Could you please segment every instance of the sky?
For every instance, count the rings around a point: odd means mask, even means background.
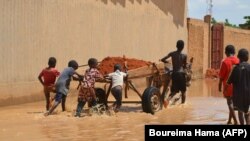
[[[226,18],[227,19],[229,20],[229,23],[234,24],[236,25],[245,23],[246,19],[245,21],[244,16],[250,16],[250,0],[213,0],[212,3],[213,3],[212,10],[212,17],[213,17],[219,22],[224,22]],[[207,13],[208,6],[207,1],[210,1],[208,0],[188,0],[188,17],[198,19],[203,19],[204,15],[208,14]]]

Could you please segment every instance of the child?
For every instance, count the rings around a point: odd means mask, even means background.
[[[78,100],[78,105],[77,105],[75,117],[79,117],[81,116],[81,112],[83,108],[86,103],[86,102],[91,103],[92,106],[96,105],[96,98],[94,86],[95,86],[96,79],[103,79],[103,77],[100,73],[97,68],[98,63],[97,59],[93,58],[91,58],[88,60],[88,64],[89,68],[85,71],[85,73],[83,81],[84,82],[81,86],[79,91]]]
[[[110,79],[111,79],[112,84],[111,91],[112,94],[116,100],[116,101],[113,105],[114,111],[117,112],[118,112],[122,104],[122,92],[124,77],[128,76],[127,75],[127,73],[121,72],[121,68],[120,64],[115,64],[114,67],[114,72],[107,75],[106,77]]]
[[[57,77],[58,77],[60,73],[59,72],[55,67],[56,65],[56,58],[54,57],[50,57],[48,61],[48,67],[47,67],[41,71],[41,72],[38,77],[39,80],[42,85],[43,85],[44,89],[44,93],[46,101],[46,109],[48,112],[51,103],[49,102],[51,101],[50,92],[55,92],[55,88],[54,85],[56,78]]]
[[[222,90],[222,81],[223,83],[223,88],[225,88],[227,79],[228,79],[230,73],[233,65],[235,65],[239,63],[239,60],[234,56],[235,52],[235,49],[233,45],[227,45],[225,49],[225,53],[227,57],[222,61],[219,73],[220,80],[219,81],[219,89],[220,93]],[[229,85],[226,92],[223,92],[223,94],[227,101],[227,103],[229,110],[229,116],[227,124],[232,124],[231,121],[232,118],[234,120],[234,124],[238,124],[235,114],[233,105],[232,96],[233,90],[233,86],[231,85]]]
[[[182,51],[184,47],[184,41],[180,40],[178,40],[176,44],[177,50],[177,51],[170,52],[168,55],[161,59],[162,62],[167,63],[167,59],[171,57],[173,66],[172,81],[171,92],[169,96],[165,102],[164,100],[164,107],[168,107],[167,106],[169,102],[175,94],[181,91],[181,103],[184,104],[186,99],[186,80],[185,71],[187,63],[187,55],[182,53]]]
[[[245,49],[240,49],[237,56],[239,58],[240,62],[239,64],[234,67],[231,73],[227,82],[227,84],[233,84],[233,101],[234,107],[235,105],[238,110],[238,115],[240,123],[242,126],[244,124],[244,120],[243,115],[244,113],[245,120],[247,125],[250,125],[249,109],[250,103],[250,64],[248,63],[247,62],[249,58],[249,54],[247,50]],[[228,87],[226,87],[225,90],[226,92],[228,89]]]
[[[50,108],[48,112],[45,113],[45,117],[46,116],[50,115],[61,102],[62,102],[62,107],[64,112],[65,108],[66,97],[68,93],[71,79],[72,76],[73,80],[81,80],[82,76],[78,74],[75,70],[79,69],[78,68],[78,64],[75,60],[71,60],[70,62],[69,60],[68,66],[69,67],[65,68],[59,77],[57,81],[55,86],[56,88],[56,93],[54,105]],[[78,77],[73,76],[73,75],[77,75]]]

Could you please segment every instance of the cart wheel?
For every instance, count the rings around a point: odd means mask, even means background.
[[[101,88],[95,88],[96,95],[97,99],[97,104],[106,104],[106,92]]]
[[[162,102],[160,94],[160,90],[158,88],[154,87],[150,87],[146,88],[143,94],[142,99],[142,107],[144,112],[153,114],[158,111],[162,109]]]

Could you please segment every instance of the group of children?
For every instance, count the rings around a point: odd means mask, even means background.
[[[233,119],[234,123],[234,124],[238,124],[238,122],[234,111],[236,107],[238,111],[238,118],[241,125],[248,124],[249,126],[250,122],[249,110],[250,102],[250,64],[246,62],[249,60],[249,55],[248,50],[247,50],[243,48],[238,51],[237,59],[234,55],[235,55],[235,47],[232,45],[227,45],[225,49],[226,58],[222,61],[219,74],[220,79],[219,82],[219,89],[220,93],[222,91],[225,98],[226,98],[228,107],[229,109],[229,116],[227,124],[232,124],[231,120]],[[223,85],[223,91],[222,88],[222,83]]]
[[[68,67],[64,69],[61,73],[55,68],[56,64],[56,58],[50,56],[48,63],[48,67],[42,70],[38,77],[39,81],[40,81],[44,88],[44,93],[46,100],[46,108],[47,112],[43,115],[47,116],[53,113],[53,112],[60,103],[62,104],[62,111],[66,111],[65,106],[66,98],[68,93],[71,80],[73,77],[73,80],[82,82],[78,95],[76,111],[75,116],[80,118],[82,110],[86,103],[90,103],[91,107],[96,105],[95,84],[96,80],[111,79],[112,85],[111,93],[112,93],[116,100],[117,101],[113,104],[114,112],[118,112],[121,106],[122,94],[123,80],[128,74],[121,72],[121,67],[118,63],[114,67],[114,72],[104,76],[97,70],[98,62],[96,58],[89,58],[88,63],[89,68],[85,71],[86,72],[82,75],[76,72],[78,68],[78,63],[74,60],[68,61]],[[50,92],[56,93],[55,97],[51,99]],[[53,105],[50,105],[52,100],[54,100]]]
[[[241,125],[246,124],[250,125],[250,114],[249,110],[250,104],[250,64],[248,63],[249,55],[249,51],[243,48],[238,51],[237,57],[235,57],[235,48],[232,44],[225,47],[225,53],[227,57],[222,61],[219,74],[220,79],[219,82],[219,91],[223,91],[223,93],[225,98],[226,98],[229,110],[229,116],[227,124],[232,124],[231,120],[234,119],[234,124],[238,124],[238,122],[234,110],[237,109],[238,111],[238,118]],[[187,85],[186,83],[185,70],[187,67],[187,58],[186,54],[183,54],[182,51],[184,47],[184,43],[182,40],[178,40],[176,44],[177,50],[169,53],[165,58],[159,59],[166,64],[168,58],[171,58],[173,67],[172,80],[171,92],[167,99],[164,103],[165,108],[176,93],[181,92],[181,103],[185,103],[186,97],[186,93],[185,95]],[[223,90],[222,89],[222,83],[223,85]]]
[[[95,83],[97,79],[111,79],[112,85],[111,92],[116,101],[113,105],[115,112],[118,112],[122,104],[122,90],[124,78],[128,74],[121,71],[122,69],[120,64],[114,65],[114,72],[104,76],[97,70],[98,62],[95,58],[90,58],[88,61],[89,68],[86,70],[84,75],[79,75],[76,71],[78,68],[78,63],[74,60],[69,61],[68,66],[61,73],[55,68],[56,64],[56,58],[50,57],[48,63],[48,67],[42,70],[38,77],[39,80],[44,87],[44,93],[46,100],[46,111],[45,116],[50,115],[61,102],[62,104],[62,111],[65,111],[65,104],[71,79],[83,82],[79,91],[77,108],[75,116],[80,118],[82,109],[87,102],[93,106],[96,104]],[[228,45],[225,49],[226,58],[222,61],[219,74],[220,79],[219,82],[219,91],[223,91],[223,93],[225,98],[226,98],[229,110],[229,115],[228,124],[231,124],[231,119],[234,119],[234,124],[238,124],[234,111],[236,107],[238,111],[238,116],[240,124],[250,124],[249,108],[250,104],[250,64],[247,62],[249,58],[248,50],[244,49],[240,49],[238,52],[237,59],[234,55],[235,53],[235,49],[233,45]],[[173,67],[171,93],[164,103],[166,107],[169,102],[176,93],[181,92],[181,103],[185,103],[186,99],[186,81],[185,70],[187,66],[187,55],[182,53],[184,47],[184,43],[182,40],[178,40],[176,44],[177,50],[170,53],[165,57],[160,60],[165,63],[171,56]],[[56,94],[54,98],[54,105],[50,106],[51,101],[50,92],[55,92]],[[223,85],[223,90],[222,89],[222,83]]]
[[[121,72],[122,68],[120,64],[114,64],[114,72],[113,72],[104,76],[97,70],[98,63],[97,59],[91,57],[88,61],[88,66],[90,67],[86,70],[84,75],[79,75],[76,71],[78,68],[78,63],[74,60],[69,61],[67,69],[66,67],[61,74],[55,69],[56,63],[56,59],[53,57],[49,58],[48,67],[42,70],[38,78],[44,87],[44,92],[46,100],[46,111],[45,116],[50,115],[61,102],[62,104],[62,111],[65,111],[65,105],[66,99],[69,89],[71,78],[74,80],[83,82],[80,88],[78,96],[78,101],[75,117],[81,117],[81,112],[86,103],[90,103],[92,106],[96,105],[95,82],[99,79],[110,79],[112,84],[111,88],[111,92],[114,97],[116,101],[114,103],[112,107],[116,113],[118,112],[122,104],[122,95],[124,78],[128,76],[127,72]],[[182,53],[184,46],[184,41],[178,40],[176,44],[177,50],[170,53],[165,57],[160,60],[165,63],[167,59],[171,57],[173,66],[172,81],[171,92],[168,98],[165,102],[165,107],[173,96],[181,90],[181,99],[182,103],[185,103],[186,97],[186,80],[185,71],[187,63],[187,56]],[[50,96],[50,92],[56,92],[54,100],[54,104],[50,107],[51,100]],[[56,82],[56,77],[58,78]]]

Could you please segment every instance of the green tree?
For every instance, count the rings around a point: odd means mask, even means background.
[[[212,17],[211,22],[212,24],[216,24],[217,22],[214,17]]]
[[[230,23],[228,19],[225,19],[225,24],[224,22],[225,26],[233,27],[237,27],[237,25],[233,24]]]
[[[243,24],[240,24],[239,26],[244,29],[250,29],[250,16],[244,16],[244,19],[247,21]]]
[[[244,19],[246,19],[246,21],[245,25],[250,25],[250,16],[244,16]]]
[[[237,25],[230,23],[228,19],[225,19],[224,25],[226,26],[233,27],[239,27]],[[211,23],[214,24],[218,23],[216,19],[214,17],[211,19]]]

